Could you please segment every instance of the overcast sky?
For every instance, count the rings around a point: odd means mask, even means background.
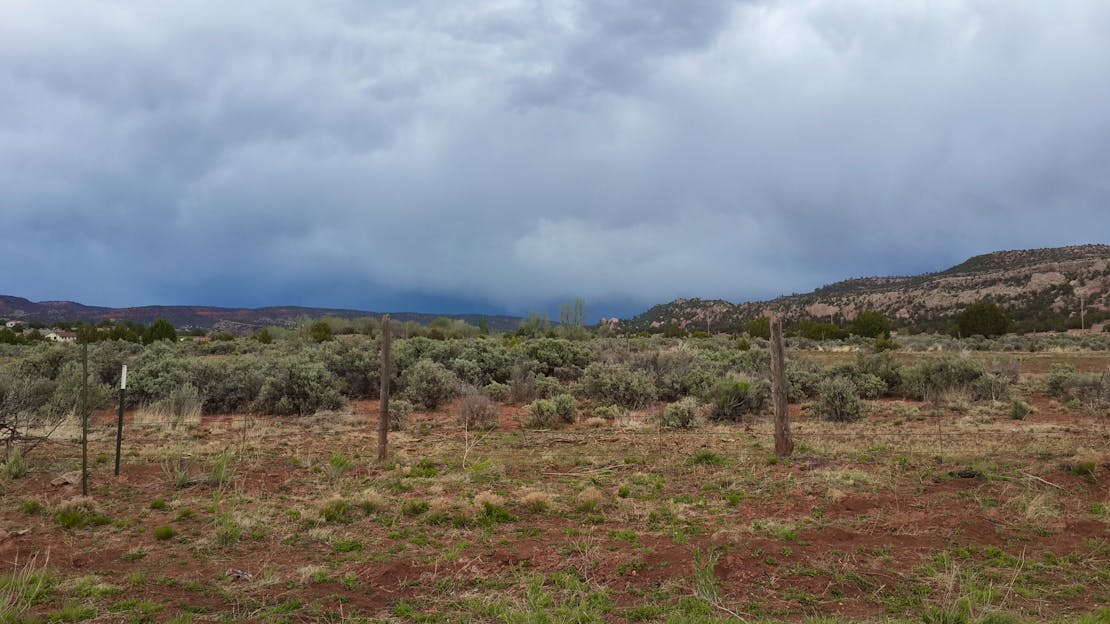
[[[559,302],[583,296],[591,315],[629,315],[680,296],[742,301],[805,291],[845,277],[938,271],[979,252],[1107,241],[1110,230],[1110,4],[1102,0],[816,0],[729,2],[706,0],[555,1],[477,0],[457,3],[414,1],[199,2],[0,0],[0,294],[108,305],[174,304],[339,306],[378,310],[554,312]]]

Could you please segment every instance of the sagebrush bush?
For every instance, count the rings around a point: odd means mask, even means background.
[[[699,404],[696,398],[692,397],[686,397],[675,402],[668,404],[661,415],[660,424],[664,427],[687,429],[697,427]]]
[[[854,383],[848,377],[834,377],[821,382],[816,410],[818,414],[827,420],[838,422],[849,422],[858,420],[864,416],[864,405],[860,398],[859,393]]]
[[[469,429],[492,429],[497,427],[499,423],[499,411],[497,405],[488,397],[471,388],[464,392],[459,405],[459,419],[461,424]]]
[[[873,375],[881,379],[887,385],[884,394],[902,385],[902,366],[889,351],[872,354],[866,354],[862,353],[858,355],[856,366],[860,373]]]
[[[770,397],[770,384],[766,380],[727,378],[720,381],[713,389],[710,394],[710,410],[708,415],[710,419],[720,421],[741,422],[745,416],[761,412],[767,404]]]
[[[577,417],[577,402],[574,397],[568,394],[560,394],[552,397],[551,401],[555,408],[558,417],[565,423],[574,423]]]
[[[587,345],[583,342],[557,338],[542,338],[526,341],[518,347],[519,353],[524,357],[538,363],[537,372],[554,377],[558,369],[581,369],[589,363],[590,355]]]
[[[510,390],[510,399],[513,404],[523,404],[534,400],[537,396],[535,385],[535,374],[532,369],[534,363],[529,361],[518,361],[513,363],[510,369],[510,378],[509,382]]]
[[[1099,407],[1110,403],[1110,368],[1101,373],[1079,373],[1072,365],[1054,365],[1047,380],[1047,389],[1050,394],[1058,398],[1076,402],[1092,407]]]
[[[852,377],[852,381],[862,398],[871,399],[875,399],[883,396],[886,392],[888,388],[887,384],[882,379],[875,375],[868,373],[860,373]]]
[[[472,385],[477,385],[481,383],[485,376],[479,364],[473,361],[463,358],[455,358],[449,363],[449,368],[462,382]]]
[[[329,372],[341,381],[340,388],[344,395],[353,399],[366,399],[379,397],[381,387],[380,366],[381,353],[379,341],[359,336],[351,339],[326,342],[312,348],[310,352],[317,355]]]
[[[525,423],[528,428],[552,428],[557,424],[559,417],[556,405],[553,401],[546,399],[535,399],[529,406],[529,417]]]
[[[589,398],[609,404],[614,404],[633,409],[640,408],[654,401],[657,393],[652,379],[647,373],[624,364],[603,364],[595,362],[587,366],[579,383],[582,392]]]
[[[947,357],[931,358],[904,370],[902,374],[903,386],[907,395],[912,398],[938,402],[950,393],[962,392],[971,394],[973,384],[987,373],[982,365],[968,357]]]
[[[535,396],[542,398],[552,398],[557,395],[563,393],[565,389],[561,382],[554,377],[541,374],[537,374],[533,381],[533,385]]]
[[[460,383],[457,376],[441,364],[428,360],[419,360],[404,373],[402,384],[404,396],[429,409],[435,409],[440,405],[458,395],[460,388]]]
[[[492,400],[500,402],[506,402],[510,397],[511,391],[511,387],[507,384],[500,383],[495,381],[494,380],[482,387],[482,393],[484,394]]]
[[[792,402],[799,402],[811,397],[816,396],[820,382],[824,377],[819,367],[809,362],[800,362],[793,360],[786,360],[785,365],[786,375],[788,383],[788,399]]]
[[[202,401],[202,412],[210,414],[246,412],[255,407],[255,403],[266,380],[264,368],[256,358],[251,356],[233,356],[225,358],[197,360],[191,368],[191,384],[196,386]]]
[[[343,405],[343,398],[340,392],[338,380],[330,374],[321,362],[310,359],[307,355],[300,355],[283,358],[275,363],[267,373],[265,382],[260,390],[257,406],[261,412],[282,415],[309,415],[321,410],[337,409]]]

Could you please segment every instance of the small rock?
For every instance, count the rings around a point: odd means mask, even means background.
[[[77,485],[81,480],[81,473],[78,471],[72,471],[64,474],[52,480],[50,484],[56,487],[70,485]]]

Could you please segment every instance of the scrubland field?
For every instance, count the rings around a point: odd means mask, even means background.
[[[866,342],[788,342],[792,426],[797,447],[789,459],[775,458],[767,395],[768,357],[763,341],[720,336],[702,339],[469,337],[452,340],[402,339],[393,341],[396,430],[390,432],[388,460],[377,461],[378,340],[353,334],[322,342],[291,334],[266,345],[247,339],[197,344],[96,343],[90,347],[93,410],[89,446],[89,495],[81,498],[79,428],[71,413],[80,379],[79,347],[21,347],[0,353],[0,399],[29,435],[54,430],[49,440],[6,455],[0,482],[0,622],[1016,622],[1110,622],[1110,353],[1107,338],[904,339],[898,352],[871,353]],[[122,362],[131,370],[121,477],[114,478],[115,386]]]

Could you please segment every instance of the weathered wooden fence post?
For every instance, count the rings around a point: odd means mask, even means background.
[[[82,456],[81,482],[82,484],[82,496],[88,496],[88,464],[87,460],[88,456],[87,450],[89,413],[88,404],[88,343],[86,339],[82,343],[82,382],[81,405],[81,418],[82,434],[81,438]]]
[[[772,385],[772,396],[774,409],[775,429],[775,450],[778,457],[787,457],[792,454],[794,447],[788,417],[788,389],[785,368],[785,352],[783,342],[782,322],[780,315],[776,314],[771,318],[770,327],[771,338],[770,342]]]
[[[390,326],[390,318],[388,314],[382,316],[381,327],[381,361],[380,374],[381,378],[380,395],[380,408],[378,457],[379,461],[384,461],[387,456],[387,443],[389,428],[389,408],[391,372],[391,358],[390,349],[391,345]]]

